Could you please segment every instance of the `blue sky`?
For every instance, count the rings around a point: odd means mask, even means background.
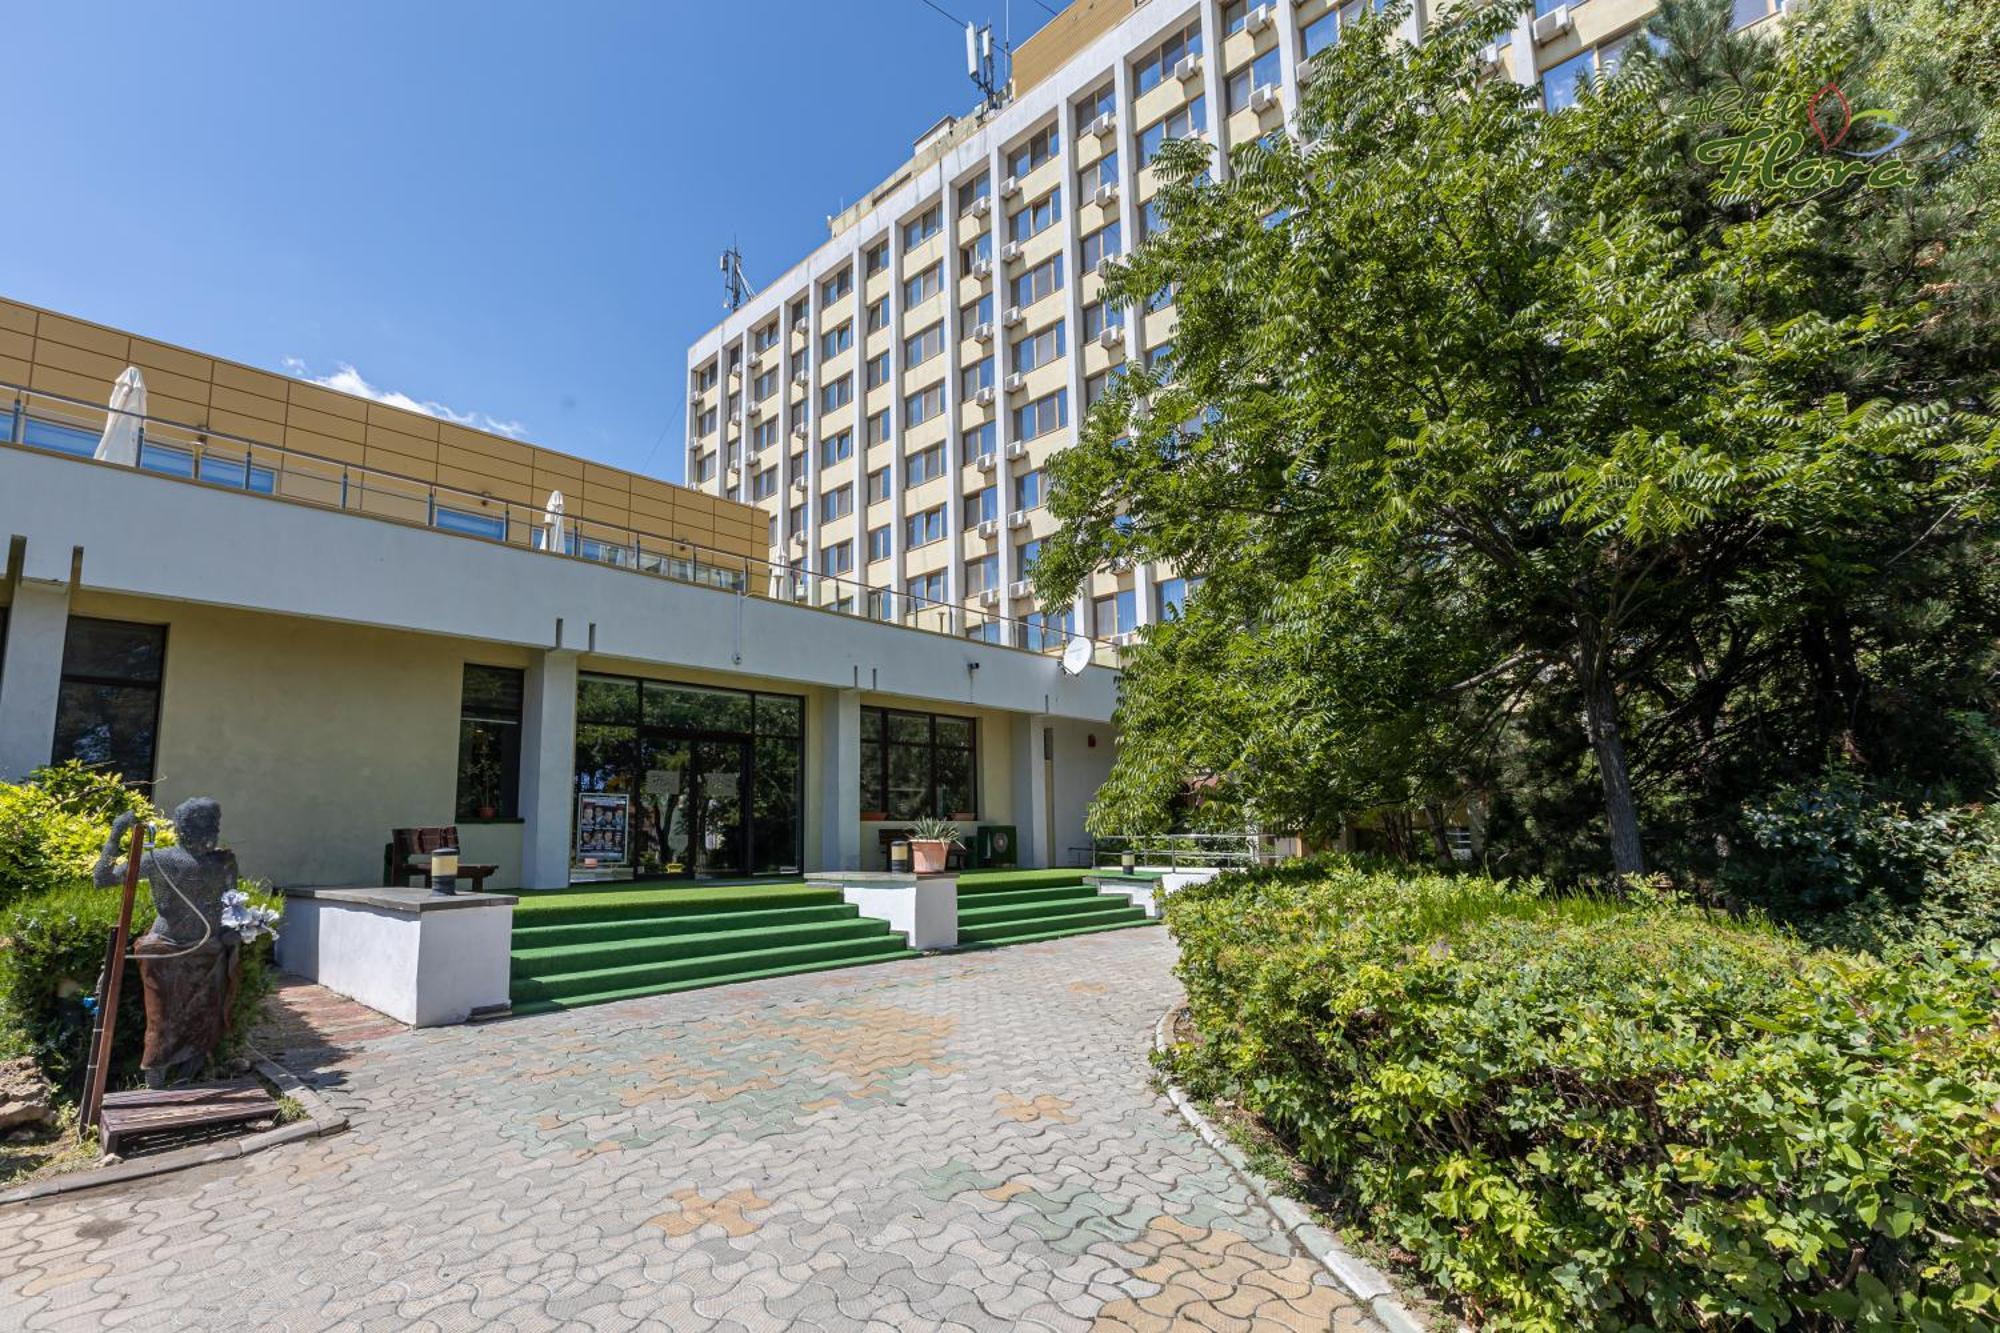
[[[931,122],[972,105],[960,32],[920,0],[755,0],[556,3],[352,0],[340,3],[22,4],[9,15],[5,206],[0,208],[0,293],[261,367],[325,378],[343,375],[569,452],[679,481],[683,472],[685,347],[721,316],[718,253],[736,239],[753,283],[777,276],[826,237],[824,218],[888,176]],[[1007,0],[936,0],[945,11],[1002,27]],[[1016,44],[1048,17],[1033,0],[1011,0]]]

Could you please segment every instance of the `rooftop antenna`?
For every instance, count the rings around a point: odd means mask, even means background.
[[[991,26],[980,27],[968,21],[965,31],[968,75],[983,96],[985,108],[989,111],[997,110],[1004,102],[1003,91],[996,74]]]
[[[732,246],[721,254],[720,269],[724,276],[726,308],[733,312],[740,309],[747,296],[755,294],[755,290],[743,274],[741,250],[732,242]]]

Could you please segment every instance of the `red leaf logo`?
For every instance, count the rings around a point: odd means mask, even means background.
[[[1852,125],[1851,107],[1836,83],[1828,83],[1814,95],[1807,108],[1807,117],[1824,148],[1830,150],[1836,147],[1847,137]],[[1822,108],[1826,108],[1826,118],[1822,119]],[[1828,107],[1829,99],[1834,105]]]

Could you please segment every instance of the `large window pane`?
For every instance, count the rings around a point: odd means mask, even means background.
[[[636,725],[638,721],[638,682],[624,679],[584,676],[579,679],[577,713],[579,722]]]
[[[457,783],[456,814],[461,819],[517,817],[524,672],[514,669],[467,664],[463,676]]]
[[[754,786],[752,812],[752,873],[797,873],[800,868],[801,822],[802,742],[796,737],[764,737],[753,742]]]
[[[865,707],[862,711],[860,777],[863,811],[880,811],[896,821],[929,816],[977,815],[976,724],[973,719]]]
[[[164,656],[165,627],[74,617],[68,622],[63,663],[63,676],[112,681],[158,684]]]
[[[740,691],[707,689],[648,681],[645,685],[644,722],[647,727],[675,730],[747,734],[751,729],[751,695]]]
[[[154,776],[161,676],[164,662],[166,627],[77,617],[68,621],[51,761],[73,759],[118,775],[132,785],[150,783]]]

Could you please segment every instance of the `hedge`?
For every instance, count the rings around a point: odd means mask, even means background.
[[[1546,894],[1538,886],[1374,870],[1334,862],[1223,876],[1167,900],[1197,1040],[1176,1052],[1177,1071],[1201,1094],[1232,1098],[1266,1122],[1349,1206],[1363,1229],[1406,1250],[1482,1326],[1505,1329],[1994,1327],[2000,1311],[2000,965],[1968,955],[1914,954],[1894,963],[1812,950],[1779,931],[1652,896],[1617,902]]]

